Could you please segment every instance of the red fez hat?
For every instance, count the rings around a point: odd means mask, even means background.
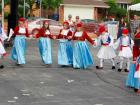
[[[62,23],[64,24],[63,25],[65,24],[68,25],[70,24],[66,21]]]
[[[19,21],[24,22],[25,22],[25,19],[23,18],[19,18]]]
[[[99,29],[100,34],[101,33],[106,31],[105,26],[101,26]]]
[[[82,27],[82,23],[78,23],[77,26],[78,27]]]
[[[128,34],[129,33],[128,29],[123,29],[122,32],[122,34]]]
[[[48,23],[49,24],[48,20],[45,20],[43,23],[43,24]]]

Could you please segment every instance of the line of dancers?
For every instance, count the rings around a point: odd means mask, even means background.
[[[112,63],[112,69],[115,69],[115,61],[116,53],[115,49],[119,49],[120,65],[118,71],[121,72],[123,68],[123,62],[126,58],[127,60],[127,68],[123,69],[127,72],[129,71],[130,59],[132,56],[132,52],[131,47],[132,47],[134,43],[132,39],[130,38],[128,29],[123,29],[122,32],[122,37],[120,37],[114,44],[114,40],[111,36],[106,30],[105,26],[101,26],[99,29],[99,36],[97,42],[91,39],[88,35],[83,29],[82,23],[78,23],[76,26],[76,31],[74,32],[70,30],[69,22],[65,21],[63,24],[63,29],[61,29],[59,35],[52,35],[49,28],[49,24],[48,21],[44,21],[43,24],[42,28],[41,28],[36,36],[33,37],[38,38],[39,38],[38,46],[40,54],[41,57],[44,64],[48,65],[52,64],[52,49],[51,40],[59,40],[58,49],[58,64],[62,66],[73,66],[73,68],[86,69],[90,66],[94,64],[93,58],[90,50],[88,42],[93,46],[99,46],[100,48],[99,52],[98,52],[97,56],[100,60],[100,65],[95,67],[98,69],[103,69],[103,64],[106,59],[110,59]],[[18,26],[14,29],[13,34],[8,36],[10,37],[13,35],[15,36],[13,45],[11,53],[11,59],[17,63],[17,65],[21,65],[26,64],[26,58],[25,60],[26,50],[26,37],[30,37],[28,30],[25,26],[25,19],[20,17]],[[9,37],[8,40],[10,39]]]
[[[40,55],[44,64],[49,65],[53,64],[52,57],[52,48],[51,41],[53,40],[57,40],[59,41],[58,48],[58,64],[62,66],[62,67],[67,66],[71,66],[76,69],[86,69],[94,64],[93,58],[90,50],[88,42],[93,46],[99,46],[100,48],[98,52],[97,56],[100,60],[100,62],[98,66],[96,66],[96,69],[103,69],[103,64],[107,59],[111,60],[112,64],[112,69],[116,69],[115,64],[116,50],[118,51],[119,61],[120,66],[119,67],[118,72],[122,72],[123,68],[125,72],[129,72],[128,77],[126,82],[126,86],[134,88],[134,90],[138,93],[140,93],[140,27],[137,28],[137,31],[135,35],[134,42],[132,39],[130,35],[129,34],[129,30],[125,28],[123,29],[122,30],[122,35],[115,43],[114,40],[111,36],[107,31],[104,25],[99,28],[99,36],[96,41],[91,39],[88,35],[83,29],[82,23],[78,23],[76,26],[76,31],[74,32],[70,30],[69,22],[65,21],[63,24],[63,29],[61,29],[59,35],[52,35],[49,28],[49,24],[48,21],[43,21],[43,25],[41,29],[40,28],[38,34],[34,36],[34,37],[39,39],[38,44]],[[25,19],[20,17],[18,26],[14,29],[13,33],[7,37],[3,37],[3,31],[1,27],[0,30],[0,57],[6,56],[6,52],[3,46],[3,41],[8,38],[9,41],[12,35],[14,35],[15,36],[13,46],[11,52],[11,59],[17,63],[17,65],[22,65],[26,64],[26,58],[25,60],[26,50],[26,37],[30,37],[28,30],[25,26]],[[127,66],[124,68],[123,67],[124,60],[128,61],[127,62]],[[133,63],[131,63],[131,57],[133,57]],[[2,66],[1,64],[0,68],[4,68],[3,64]]]

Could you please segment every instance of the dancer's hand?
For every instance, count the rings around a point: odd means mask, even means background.
[[[72,40],[72,36],[68,36],[69,41],[71,38]]]
[[[93,46],[96,46],[96,43],[94,42]]]
[[[133,61],[134,65],[136,62],[137,61]]]
[[[54,39],[56,39],[56,36],[51,37]]]

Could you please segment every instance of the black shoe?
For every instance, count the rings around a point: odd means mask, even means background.
[[[0,65],[0,69],[3,69],[4,67],[4,65]]]
[[[96,69],[103,69],[103,67],[96,66]]]
[[[47,67],[51,67],[53,65],[49,64],[44,65]]]
[[[129,70],[125,69],[124,70],[125,72],[129,72]]]
[[[134,87],[134,92],[137,92],[139,90],[135,88]]]
[[[15,64],[18,66],[20,66],[20,64]]]
[[[122,70],[123,69],[118,69],[118,72],[121,72]]]
[[[115,66],[112,66],[112,70],[116,69]]]

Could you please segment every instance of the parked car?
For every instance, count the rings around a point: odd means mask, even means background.
[[[38,30],[39,29],[42,27],[43,23],[43,22],[47,20],[50,25],[50,30],[53,35],[58,35],[60,31],[62,28],[62,24],[61,24],[57,21],[50,19],[43,18],[39,18],[34,20],[29,20],[28,25],[29,33],[31,34],[35,34]]]
[[[84,23],[88,23],[90,22],[99,23],[95,20],[91,19],[82,19],[80,20]]]
[[[92,19],[81,19],[81,22],[82,20],[84,30],[91,33],[96,33],[98,30],[99,25],[98,22]]]

